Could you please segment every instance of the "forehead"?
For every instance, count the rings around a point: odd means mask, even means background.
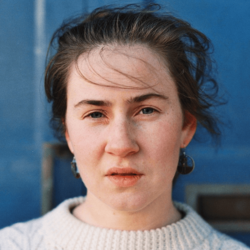
[[[67,96],[74,88],[74,93],[79,92],[85,92],[80,95],[94,93],[100,95],[108,92],[110,95],[114,88],[118,91],[123,91],[125,90],[131,94],[136,94],[139,90],[147,93],[149,88],[155,92],[159,93],[163,92],[176,95],[177,93],[176,87],[174,82],[170,76],[168,69],[162,59],[153,51],[145,46],[140,45],[132,46],[110,46],[103,46],[81,55],[76,63],[71,66],[69,73],[67,92]]]
[[[102,46],[80,56],[77,62],[73,67],[77,68],[78,73],[86,79],[98,84],[107,85],[118,85],[126,87],[124,88],[135,87],[141,87],[152,86],[154,83],[159,82],[160,74],[168,75],[168,69],[161,58],[153,51],[145,46],[140,45],[128,46],[110,46]],[[128,85],[129,81],[133,85]]]

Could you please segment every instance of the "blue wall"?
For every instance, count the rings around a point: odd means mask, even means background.
[[[0,228],[19,221],[24,221],[40,216],[41,182],[41,159],[43,142],[51,142],[55,141],[48,126],[49,105],[47,105],[44,96],[42,79],[44,70],[46,48],[53,32],[65,18],[83,11],[90,10],[103,4],[118,3],[130,3],[134,1],[88,0],[63,1],[57,0],[50,1],[42,0],[29,1],[25,0],[2,0],[0,4],[0,82],[1,86],[0,97],[0,219]],[[250,170],[249,166],[250,146],[250,117],[249,113],[250,107],[249,97],[250,91],[250,29],[250,2],[246,1],[220,0],[222,1],[210,0],[205,1],[195,0],[185,1],[181,0],[155,1],[163,5],[178,16],[190,22],[193,26],[206,34],[213,42],[215,51],[214,56],[218,66],[218,79],[222,87],[221,93],[226,93],[229,102],[227,105],[218,109],[219,116],[229,125],[223,128],[222,145],[216,151],[209,142],[200,144],[194,140],[186,151],[196,160],[196,170],[191,176],[181,177],[178,181],[172,197],[183,202],[185,198],[184,188],[189,184],[207,183],[250,184]],[[249,236],[241,234],[236,237],[246,241]]]
[[[34,40],[33,34],[34,26],[34,22],[32,14],[34,6],[30,1],[0,1],[0,47],[1,51],[0,58],[0,82],[1,86],[0,97],[0,187],[0,212],[1,216],[0,223],[0,227],[20,220],[25,220],[35,216],[39,215],[40,189],[39,190],[40,178],[40,165],[39,152],[35,150],[34,137],[35,130],[34,123],[34,114],[35,110],[32,108],[34,103],[34,93],[35,89],[33,80],[34,74],[33,60]]]

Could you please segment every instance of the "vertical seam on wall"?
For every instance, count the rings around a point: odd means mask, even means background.
[[[46,49],[45,26],[45,0],[35,0],[34,13],[34,19],[35,23],[34,28],[35,28],[34,32],[35,36],[34,52],[35,56],[34,61],[35,61],[34,65],[34,92],[35,90],[34,97],[34,141],[36,149],[38,154],[41,154],[41,149],[43,138],[44,116],[44,111],[43,113],[44,105],[44,98],[43,81],[43,77],[45,62]]]

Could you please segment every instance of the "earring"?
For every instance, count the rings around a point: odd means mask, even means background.
[[[71,170],[75,178],[78,178],[76,179],[80,178],[80,176],[77,165],[75,158],[74,156],[73,159],[71,163]]]
[[[177,168],[178,173],[185,175],[190,173],[194,170],[195,166],[195,162],[194,162],[193,158],[187,155],[186,154],[184,149],[181,149],[181,153],[179,159],[178,167]]]

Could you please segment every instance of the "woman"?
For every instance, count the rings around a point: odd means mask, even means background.
[[[227,249],[249,249],[245,246],[214,230],[205,222],[187,205],[173,202],[171,197],[173,180],[177,171],[184,173],[192,171],[194,164],[192,158],[186,155],[184,150],[192,139],[198,122],[213,135],[218,136],[220,132],[216,126],[216,118],[208,111],[216,102],[211,90],[216,90],[218,83],[210,76],[209,41],[205,35],[194,29],[187,23],[170,15],[139,9],[131,5],[125,8],[115,9],[104,8],[96,10],[86,17],[77,19],[62,26],[53,36],[52,43],[57,43],[56,53],[48,63],[45,78],[45,87],[48,100],[52,102],[53,119],[56,130],[64,134],[69,147],[74,156],[72,163],[72,169],[76,177],[81,177],[87,188],[87,196],[68,200],[42,218],[3,229],[0,235],[1,249]],[[212,82],[213,88],[208,89],[209,94],[205,91]]]

